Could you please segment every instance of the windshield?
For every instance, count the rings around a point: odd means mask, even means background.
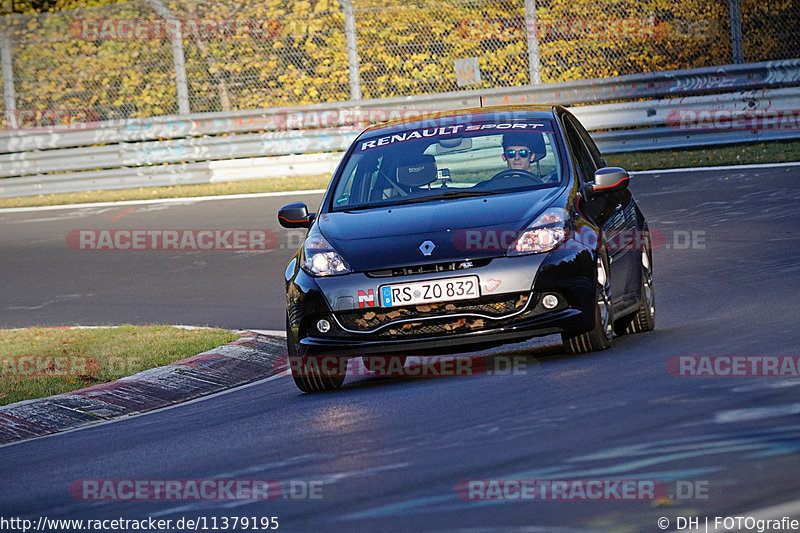
[[[529,120],[505,124],[464,124],[399,131],[393,130],[382,135],[380,131],[373,137],[359,139],[336,184],[332,198],[331,211],[340,211],[419,202],[435,201],[468,196],[496,194],[514,191],[554,187],[560,184],[563,173],[552,123],[547,120]]]

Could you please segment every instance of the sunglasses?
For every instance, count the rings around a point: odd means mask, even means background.
[[[523,149],[517,150],[510,149],[505,151],[505,155],[507,159],[513,159],[518,153],[521,158],[527,158],[531,156],[532,151],[527,149]]]

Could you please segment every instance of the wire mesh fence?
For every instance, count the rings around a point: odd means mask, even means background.
[[[731,23],[731,5],[738,5],[741,12],[741,50],[744,63],[800,57],[800,5],[794,0],[685,0],[676,3],[659,0],[451,0],[447,1],[353,0],[354,35],[348,47],[347,0],[260,0],[185,1],[132,0],[42,15],[8,15],[0,20],[4,100],[4,109],[16,108],[11,120],[20,128],[127,118],[254,109],[347,100],[358,93],[365,99],[596,78],[636,73],[733,64],[735,44]]]

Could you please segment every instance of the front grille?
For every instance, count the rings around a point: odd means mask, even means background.
[[[486,319],[475,317],[455,317],[453,318],[445,318],[420,322],[412,322],[384,329],[376,334],[381,337],[402,337],[425,336],[442,335],[462,333],[486,328]]]
[[[519,311],[526,307],[531,293],[513,293],[486,297],[471,301],[431,303],[392,308],[364,309],[337,312],[336,317],[346,329],[357,331],[370,331],[382,326],[398,321],[413,320],[398,325],[397,329],[404,331],[414,330],[418,334],[417,328],[425,327],[422,323],[413,322],[414,319],[434,317],[441,317],[445,318],[449,315],[464,314],[479,314],[500,318]],[[479,317],[454,317],[447,320],[459,329],[471,324],[476,327],[483,327],[484,319]],[[394,331],[394,327],[388,331]]]
[[[492,259],[480,259],[476,260],[463,260],[410,266],[387,269],[369,271],[365,273],[371,277],[390,277],[453,271],[461,270],[471,268],[484,267],[490,263]]]

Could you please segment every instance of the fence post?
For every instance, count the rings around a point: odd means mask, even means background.
[[[175,25],[176,31],[168,36],[171,42],[177,94],[179,114],[184,115],[190,113],[188,90],[182,34],[182,30],[180,21],[174,17],[169,9],[158,0],[146,0],[161,17],[166,20],[175,20]]]
[[[740,0],[729,0],[730,10],[731,30],[732,48],[733,64],[743,64],[743,51],[742,32],[741,17]]]
[[[6,111],[7,128],[12,129],[16,129],[17,125],[16,118],[16,102],[13,69],[13,60],[11,42],[3,28],[0,28],[0,65],[2,69],[4,106]]]
[[[353,6],[351,0],[339,0],[342,6],[345,19],[345,28],[346,44],[348,60],[350,95],[351,100],[361,100],[362,96],[361,92],[356,30],[355,18]]]
[[[527,42],[529,61],[530,83],[534,85],[541,83],[540,61],[539,53],[538,32],[536,13],[536,4],[535,0],[525,0],[525,29],[527,38]]]

